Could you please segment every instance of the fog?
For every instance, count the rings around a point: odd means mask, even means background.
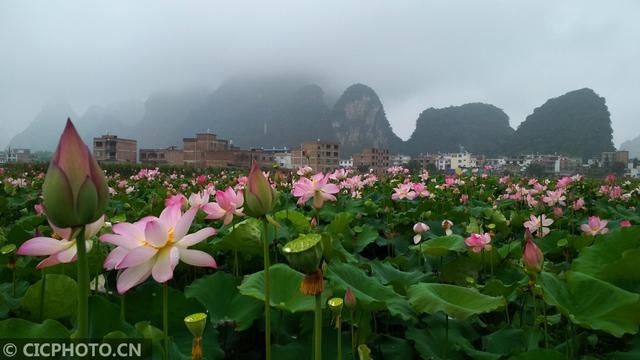
[[[196,85],[213,89],[228,76],[247,73],[265,74],[293,72],[311,74],[323,88],[338,92],[357,81],[371,86],[379,94],[395,133],[406,139],[413,131],[418,114],[424,109],[479,101],[493,104],[505,110],[514,128],[547,99],[587,86],[606,98],[611,113],[616,145],[640,134],[640,66],[640,21],[640,1],[474,1],[264,1],[260,2],[202,1],[4,1],[0,2],[0,146],[4,147],[16,133],[26,127],[47,100],[57,96],[66,99],[80,115],[93,104],[104,104],[131,99],[143,100],[154,91],[178,89]]]

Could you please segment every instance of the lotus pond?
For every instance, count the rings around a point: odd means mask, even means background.
[[[640,359],[640,209],[640,182],[612,178],[593,180],[577,176],[552,179],[473,173],[449,176],[391,168],[384,174],[359,174],[342,171],[319,175],[309,168],[287,173],[276,169],[229,171],[184,168],[149,169],[103,166],[110,195],[104,217],[81,228],[64,229],[48,222],[49,208],[41,206],[46,164],[0,169],[0,338],[80,338],[102,339],[149,338],[153,358],[260,359],[504,359]],[[77,259],[84,238],[86,273],[81,274]],[[89,295],[82,300],[83,286]]]

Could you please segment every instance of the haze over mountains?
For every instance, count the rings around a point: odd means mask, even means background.
[[[576,90],[549,100],[538,108],[515,130],[509,126],[509,117],[498,107],[490,104],[472,103],[436,109],[428,107],[417,116],[415,131],[406,142],[393,131],[386,116],[383,104],[373,89],[363,84],[350,85],[334,102],[330,100],[340,94],[325,94],[322,88],[305,77],[231,77],[214,91],[203,88],[193,88],[180,91],[153,93],[144,103],[133,101],[91,107],[83,114],[77,115],[71,106],[60,99],[46,104],[28,127],[10,141],[13,147],[27,147],[36,150],[52,150],[62,125],[67,117],[74,119],[80,133],[89,144],[92,137],[108,133],[138,140],[139,148],[182,146],[182,138],[201,132],[211,131],[241,147],[296,147],[303,141],[318,138],[341,143],[341,156],[348,156],[367,147],[389,148],[391,152],[411,154],[466,151],[494,156],[524,152],[557,153],[588,158],[613,149],[611,119],[604,99],[590,89]]]

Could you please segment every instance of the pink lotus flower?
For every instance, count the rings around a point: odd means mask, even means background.
[[[224,192],[219,190],[217,191],[215,196],[216,202],[209,203],[203,206],[203,210],[207,215],[206,219],[223,219],[223,224],[228,225],[232,220],[234,215],[239,216],[244,216],[242,207],[244,202],[244,198],[242,192],[236,192],[229,186]]]
[[[187,198],[182,194],[180,192],[179,194],[173,195],[166,199],[164,204],[166,208],[167,207],[177,206],[181,207],[185,206],[188,202]]]
[[[468,201],[469,197],[468,194],[462,194],[460,197],[460,202],[461,204],[466,205]]]
[[[563,209],[560,207],[555,207],[553,210],[554,216],[556,216],[558,218],[562,217],[563,213]]]
[[[563,189],[559,189],[555,191],[547,191],[546,196],[542,196],[542,201],[546,203],[549,206],[561,205],[563,206],[567,204],[565,204],[566,196],[564,196],[564,192]]]
[[[192,208],[183,214],[179,206],[172,206],[164,209],[159,218],[153,217],[147,217],[134,224],[128,223],[121,223],[114,225],[113,230],[115,234],[105,234],[99,240],[118,246],[109,254],[103,266],[107,269],[124,269],[119,275],[117,281],[118,292],[122,294],[152,276],[158,283],[163,283],[173,278],[173,271],[180,260],[193,266],[217,268],[216,262],[212,256],[202,251],[187,249],[190,247],[216,234],[216,230],[210,227],[204,228],[193,234],[187,234],[198,209]]]
[[[431,196],[431,193],[427,190],[426,186],[422,183],[416,183],[411,186],[417,195],[418,196],[422,198],[427,198]]]
[[[491,243],[491,238],[489,233],[480,234],[474,233],[469,236],[469,237],[465,239],[465,244],[470,247],[473,252],[478,253],[484,250],[490,251],[492,247],[490,243]]]
[[[17,251],[17,255],[36,256],[48,256],[37,265],[38,269],[49,267],[61,263],[69,263],[77,260],[77,254],[76,239],[70,239],[73,231],[71,228],[58,228],[51,222],[49,223],[54,232],[53,237],[36,237],[27,241],[21,245]],[[104,215],[95,222],[85,226],[84,236],[86,247],[86,252],[90,251],[93,243],[91,239],[94,235],[98,233],[104,224]]]
[[[602,220],[596,216],[592,216],[588,218],[588,223],[584,224],[580,226],[581,231],[587,235],[595,236],[599,234],[606,234],[609,229],[607,228],[608,220]]]
[[[309,166],[305,166],[298,167],[297,174],[301,176],[306,176],[312,173],[313,171],[313,169]]]
[[[529,221],[524,222],[524,226],[529,232],[533,234],[537,234],[537,236],[542,237],[546,236],[551,230],[547,227],[554,223],[553,219],[548,219],[545,214],[541,214],[538,218],[534,215],[531,215]]]
[[[297,204],[302,205],[312,198],[314,199],[313,206],[318,209],[322,207],[325,201],[336,201],[336,197],[333,195],[339,192],[338,186],[334,184],[328,183],[329,178],[321,173],[316,174],[310,179],[302,177],[294,183],[292,192],[295,197],[299,197]]]
[[[199,192],[191,194],[188,200],[190,207],[199,209],[203,207],[207,204],[209,203],[211,194],[212,194],[214,190],[213,187],[211,187]]]
[[[43,204],[39,203],[39,204],[34,205],[34,209],[37,215],[43,215],[44,213],[44,208]]]
[[[557,189],[564,188],[565,188],[571,184],[572,180],[572,178],[567,176],[564,176],[564,177],[557,181],[556,186]]]
[[[525,232],[526,242],[522,259],[524,265],[529,271],[536,272],[540,272],[542,268],[543,262],[544,260],[542,252],[539,248],[534,242],[530,232],[528,230]]]
[[[421,240],[422,238],[422,234],[430,230],[429,226],[421,222],[417,222],[413,227],[413,230],[415,234],[413,238],[413,240],[414,244],[418,244]]]
[[[412,190],[412,184],[408,183],[406,184],[400,184],[396,189],[395,187],[394,192],[392,195],[392,199],[395,200],[401,200],[406,199],[411,200],[415,199],[416,195],[416,191]]]
[[[200,185],[204,185],[207,181],[208,180],[206,175],[200,175],[196,177],[196,183]]]
[[[624,228],[631,227],[632,225],[629,220],[625,219],[619,222],[619,226],[622,228]]]
[[[610,174],[606,176],[605,181],[607,183],[611,183],[609,184],[615,183],[617,179],[615,174]]]
[[[584,210],[585,208],[585,202],[583,198],[579,198],[573,202],[573,210],[576,211]]]

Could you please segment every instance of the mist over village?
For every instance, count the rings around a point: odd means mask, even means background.
[[[640,133],[639,2],[586,0],[521,2],[493,0],[371,2],[362,0],[310,2],[283,0],[261,2],[183,1],[1,1],[0,11],[0,358],[147,359],[315,359],[631,359],[640,357],[640,279],[636,267],[640,259]]]

